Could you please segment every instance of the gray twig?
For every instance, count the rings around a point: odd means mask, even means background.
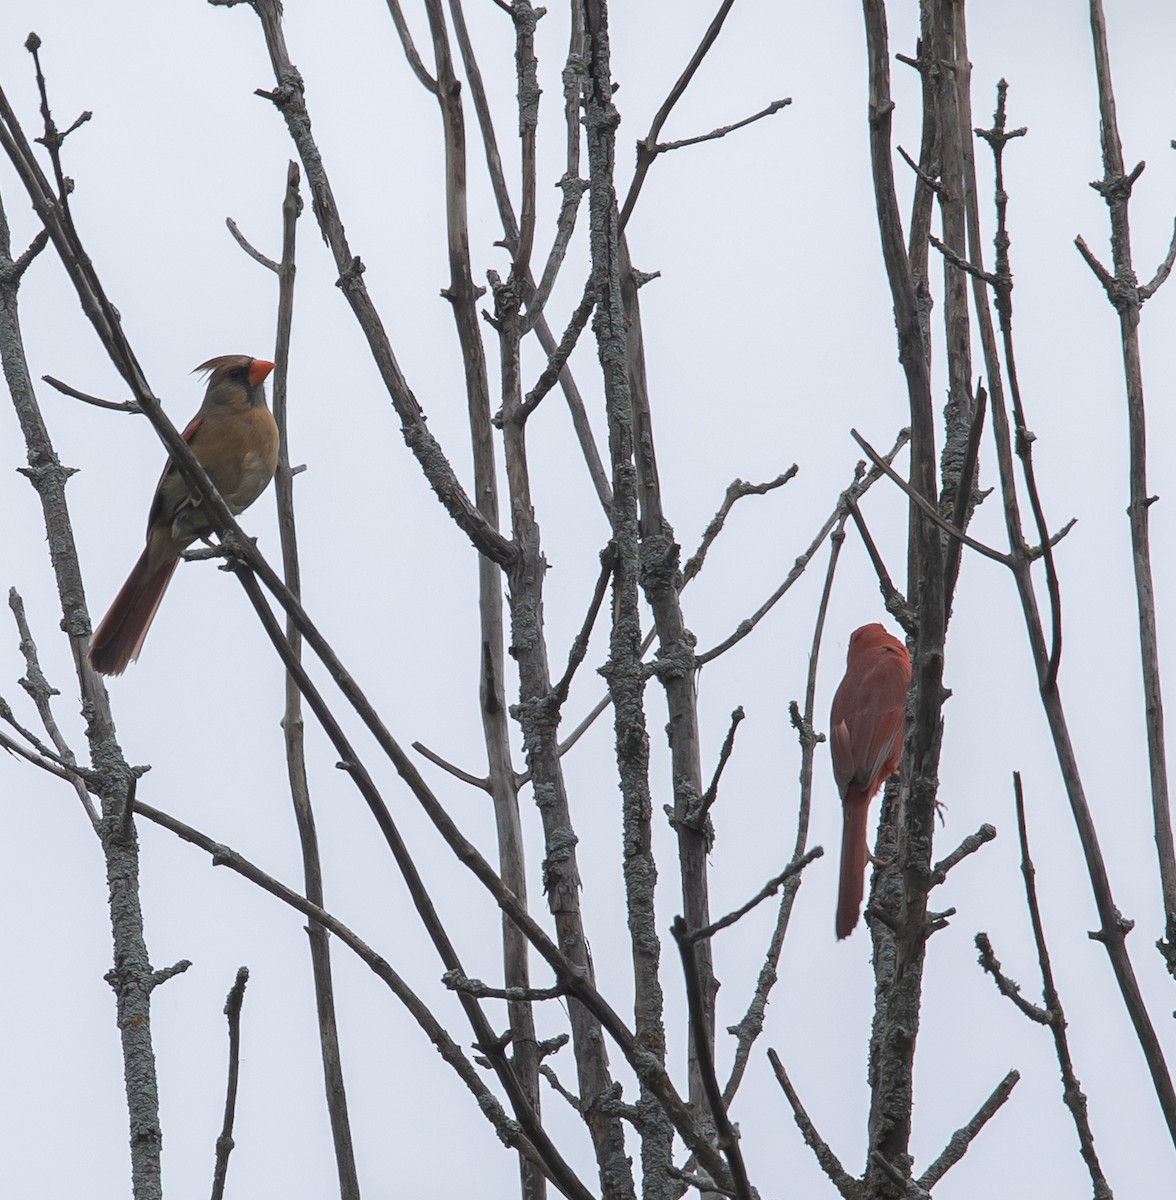
[[[692,937],[684,919],[678,915],[672,925],[672,931],[679,948],[684,973],[692,1039],[701,1072],[703,1087],[716,1129],[718,1146],[727,1160],[734,1186],[733,1193],[739,1200],[752,1200],[752,1190],[739,1144],[739,1136],[730,1121],[715,1074],[713,1052],[713,1033],[709,1026],[696,952],[697,941]]]
[[[824,854],[823,846],[816,846],[786,867],[784,871],[770,879],[750,900],[735,910],[705,927],[689,931],[684,935],[689,941],[694,942],[709,938],[718,932],[732,925],[770,896],[774,895],[786,881],[798,875],[810,863]]]
[[[997,832],[993,825],[985,823],[974,833],[965,838],[956,849],[933,866],[932,871],[933,887],[945,881],[949,872],[963,859],[979,850],[983,845],[995,839]]]
[[[446,971],[440,979],[448,989],[480,999],[496,999],[517,1002],[543,1001],[564,997],[568,991],[561,983],[548,988],[493,987],[478,979],[468,977],[456,971]]]
[[[1010,1070],[965,1126],[955,1131],[949,1140],[947,1145],[937,1158],[918,1179],[918,1186],[928,1194],[952,1166],[961,1160],[980,1131],[1008,1099],[1020,1078],[1018,1070]]]
[[[478,777],[449,762],[421,742],[415,740],[411,745],[418,753],[456,778],[470,785],[486,791],[491,790],[491,780],[487,777]]]
[[[91,405],[109,410],[137,414],[144,412],[141,406],[133,400],[119,402],[106,400],[80,391],[49,375],[42,375],[42,380],[63,394]]]
[[[995,954],[987,933],[980,932],[975,935],[974,941],[979,953],[979,965],[992,977],[1000,993],[1010,1000],[1028,1018],[1038,1024],[1046,1025],[1050,1024],[1050,1012],[1045,1008],[1034,1004],[1022,997],[1020,985],[1005,974]]]
[[[996,562],[1009,567],[1011,561],[1009,555],[1000,552],[977,541],[941,517],[932,504],[912,488],[910,484],[894,471],[856,430],[851,429],[850,434],[868,456],[877,468],[900,487],[914,505],[937,526],[952,537]]]
[[[697,656],[696,664],[700,667],[718,657],[747,636],[803,574],[813,556],[847,510],[849,497],[858,500],[880,478],[883,472],[890,473],[888,465],[909,440],[909,430],[903,429],[897,437],[894,445],[882,461],[867,473],[856,472],[854,481],[839,498],[835,507],[810,543],[797,559],[782,583],[752,616],[741,621],[733,633],[713,647]]]
[[[710,784],[702,797],[696,814],[689,814],[689,818],[700,828],[705,824],[710,809],[716,800],[721,776],[733,750],[734,742],[738,726],[745,718],[745,713],[741,705],[732,712],[730,726],[721,748],[719,758]]]
[[[1086,1098],[1075,1071],[1066,1031],[1067,1023],[1054,977],[1035,885],[1036,871],[1030,855],[1022,783],[1019,771],[1014,773],[1014,789],[1019,838],[1022,856],[1022,870],[1027,902],[1042,979],[1042,991],[1048,1025],[1053,1036],[1063,1084],[1063,1100],[1070,1112],[1078,1135],[1081,1153],[1091,1178],[1094,1200],[1111,1200],[1112,1193],[1096,1153],[1093,1134],[1089,1121]]]
[[[682,587],[686,586],[700,571],[711,546],[722,529],[731,510],[738,500],[749,495],[763,495],[784,485],[798,474],[798,466],[794,463],[788,470],[768,482],[756,484],[737,479],[728,486],[722,503],[704,531],[698,549],[685,563],[682,570]]]
[[[240,231],[232,217],[226,219],[226,226],[233,237],[248,256],[261,265],[276,274],[280,273],[282,268],[281,264],[265,255],[253,246]]]
[[[708,133],[680,140],[654,144],[652,150],[655,155],[701,143],[722,138],[731,133],[752,123],[774,114],[792,103],[791,97],[774,100],[764,109],[735,123],[714,129]]]
[[[243,966],[238,969],[235,981],[229,993],[223,1010],[228,1022],[229,1054],[225,1107],[222,1130],[216,1141],[216,1155],[211,1200],[223,1200],[229,1157],[235,1146],[233,1135],[239,1075],[240,1047],[240,1021],[245,989],[249,976],[248,968]]]
[[[857,1200],[860,1189],[859,1182],[847,1173],[833,1151],[819,1134],[795,1090],[775,1049],[768,1049],[767,1054],[777,1080],[793,1111],[794,1118],[806,1143],[813,1151],[820,1166],[844,1200]]]

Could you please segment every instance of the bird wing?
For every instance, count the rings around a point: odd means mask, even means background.
[[[177,493],[181,491],[186,494],[187,488],[186,482],[181,489],[174,486],[165,488],[170,476],[174,476],[174,460],[169,456],[158,482],[149,511],[147,527],[148,536],[161,516],[164,504],[168,502],[173,511],[180,497]],[[191,444],[203,421],[203,413],[198,413],[188,424],[182,432],[181,436],[186,443]]]
[[[843,799],[850,783],[855,783],[864,791],[869,792],[893,771],[900,748],[905,719],[905,700],[909,677],[895,656],[880,656],[851,682],[848,678],[835,696],[831,720],[830,744],[836,782]]]
[[[840,795],[843,799],[848,787],[855,774],[855,767],[850,730],[846,720],[835,719],[830,731],[830,748],[835,780]]]

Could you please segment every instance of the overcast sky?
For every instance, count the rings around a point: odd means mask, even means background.
[[[690,554],[731,479],[767,480],[797,462],[800,475],[781,492],[741,502],[684,604],[701,650],[719,642],[776,587],[832,508],[859,455],[848,429],[888,447],[907,417],[868,174],[864,40],[859,6],[743,0],[662,135],[689,138],[791,96],[791,107],[724,140],[664,155],[655,165],[628,230],[635,266],[662,274],[641,293],[657,444],[669,519]],[[1088,1188],[1048,1034],[1013,1010],[976,966],[973,934],[987,929],[1006,970],[1037,1000],[1039,985],[1018,867],[1010,772],[1023,772],[1045,922],[1100,1156],[1118,1197],[1156,1197],[1172,1184],[1172,1148],[1102,949],[1085,936],[1098,920],[1039,705],[1011,578],[997,564],[967,555],[948,644],[940,854],[988,821],[1000,834],[936,895],[959,913],[931,942],[917,1062],[914,1155],[925,1168],[1011,1066],[1023,1073],[1013,1097],[935,1194],[1083,1195]],[[1173,986],[1153,948],[1163,924],[1149,805],[1127,520],[1125,409],[1116,317],[1072,242],[1080,233],[1108,264],[1106,206],[1086,184],[1102,174],[1090,36],[1084,4],[1005,2],[977,7],[970,30],[976,122],[989,125],[998,78],[1010,80],[1009,121],[1030,130],[1006,155],[1020,373],[1048,519],[1079,522],[1058,552],[1067,636],[1060,680],[1086,786],[1152,1018],[1173,1060]],[[276,284],[225,232],[226,216],[275,257],[289,141],[278,113],[252,91],[273,84],[257,21],[246,6],[8,0],[0,13],[0,83],[32,134],[38,105],[24,36],[37,30],[58,124],[95,113],[65,147],[75,220],[156,394],[181,426],[200,405],[195,364],[224,353],[272,357]],[[308,207],[302,221],[290,391],[306,604],[405,745],[416,739],[480,774],[474,554],[427,490],[344,300]],[[231,1196],[329,1197],[335,1186],[301,919],[167,833],[141,825],[144,910],[153,963],[194,962],[153,998],[169,1196],[205,1195],[222,1114],[226,1041],[221,1007],[238,965],[250,966]],[[0,1150],[6,1194],[56,1198],[127,1195],[127,1141],[101,853],[72,791],[6,755],[0,767],[10,914],[2,938]],[[407,377],[463,479],[471,478],[461,369],[448,306],[437,107],[408,71],[382,3],[287,4],[287,36],[348,231]],[[152,764],[138,793],[295,885],[302,876],[282,761],[282,674],[235,582],[205,562],[180,569],[137,665],[111,687],[120,740],[131,762]],[[831,1194],[772,1079],[762,1051],[776,1047],[819,1129],[854,1174],[863,1169],[872,978],[865,929],[838,945],[831,935],[841,811],[824,749],[818,758],[811,843],[827,847],[802,887],[765,1030],[736,1109],[752,1178],[765,1196]],[[463,1088],[368,968],[336,949],[341,1038],[364,1195],[514,1196],[517,1170]],[[706,771],[739,704],[748,714],[714,814],[713,909],[729,910],[787,862],[794,836],[799,758],[786,707],[802,694],[824,555],[755,633],[699,676]],[[39,398],[63,462],[80,470],[68,489],[92,616],[100,616],[140,551],[147,505],[164,456],[147,422],[77,404],[44,387]],[[428,997],[458,1041],[470,1039],[369,818],[322,737],[309,732],[312,778],[330,906]],[[1107,14],[1125,159],[1148,161],[1131,209],[1137,272],[1149,279],[1168,246],[1176,203],[1176,9],[1147,0],[1118,0]],[[608,532],[556,394],[530,424],[536,508],[550,565],[545,598],[554,665],[579,627]],[[602,989],[630,1013],[611,725],[606,715],[567,759],[588,926]],[[84,754],[84,737],[40,519],[12,409],[0,405],[0,584],[24,594],[67,737]],[[640,137],[713,13],[713,2],[616,3],[611,17],[623,187]],[[1154,558],[1164,664],[1172,659],[1176,310],[1170,283],[1143,311]],[[30,369],[116,400],[125,394],[50,253],[29,271],[20,300]],[[373,752],[369,757],[473,974],[498,980],[497,916]],[[545,255],[560,194],[565,15],[553,4],[536,41],[543,87],[539,251]],[[852,628],[885,615],[863,551],[849,537],[832,602],[817,699],[822,728]],[[517,177],[511,23],[489,0],[467,0],[512,181]],[[716,941],[720,1030],[744,1014],[771,925],[770,904]],[[471,142],[471,238],[476,277],[508,267],[477,146]],[[428,767],[425,773],[460,826],[494,858],[487,797]],[[905,507],[894,488],[876,487],[865,510],[895,578],[901,578]],[[914,73],[895,65],[895,140],[916,154],[921,122]],[[0,636],[0,693],[32,724],[14,631]],[[587,267],[580,237],[547,312],[558,331],[579,297]],[[583,1178],[595,1182],[585,1137],[550,1093],[544,1111]],[[600,696],[601,630],[564,711],[573,725]],[[660,822],[659,927],[680,911],[671,831]],[[670,799],[661,692],[649,690],[657,811]],[[38,227],[6,162],[0,188],[19,251]],[[677,956],[664,956],[675,1074],[684,1078]],[[604,410],[589,336],[575,364],[601,444]],[[273,561],[278,541],[270,491],[243,520]],[[891,4],[891,50],[913,54],[918,5]],[[524,794],[533,905],[542,909],[538,820]],[[974,536],[1002,547],[1003,521],[994,501],[977,513]],[[542,1037],[566,1023],[555,1005],[539,1014]],[[984,445],[982,485],[995,484],[991,443]],[[569,1086],[575,1077],[567,1050],[554,1063]],[[526,387],[543,365],[532,348]]]

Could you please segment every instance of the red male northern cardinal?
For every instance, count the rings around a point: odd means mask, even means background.
[[[266,403],[263,384],[275,364],[243,355],[229,355],[210,359],[195,370],[209,372],[207,392],[199,411],[181,435],[235,516],[249,506],[269,484],[277,467],[278,429]],[[208,522],[190,488],[169,457],[149,510],[146,547],[92,638],[89,660],[96,671],[109,675],[121,674],[137,657],[183,549],[208,530]]]
[[[867,819],[870,799],[898,768],[902,750],[906,698],[911,679],[910,657],[905,646],[876,622],[856,629],[850,637],[846,673],[833,698],[830,721],[830,744],[834,773],[843,804],[843,832],[839,894],[836,918],[837,939],[848,937],[859,920],[867,858]]]

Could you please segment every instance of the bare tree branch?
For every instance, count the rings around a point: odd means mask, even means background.
[[[160,1200],[162,1193],[160,1154],[162,1140],[150,1008],[153,974],[145,936],[139,893],[139,856],[134,831],[124,823],[136,775],[121,752],[105,685],[88,663],[90,620],[65,492],[70,470],[60,463],[38,405],[23,348],[18,313],[19,272],[14,271],[7,217],[0,203],[0,361],[26,446],[28,467],[24,472],[39,496],[62,613],[62,623],[74,661],[91,762],[103,764],[96,790],[102,816],[97,829],[111,885],[109,903],[115,969],[107,976],[115,996],[117,1024],[123,1058],[130,1133],[132,1190],[135,1200]],[[34,182],[43,216],[51,211],[56,225],[45,224],[59,249],[61,230],[73,227],[64,194],[55,195],[32,158],[32,152],[5,96],[0,89],[0,145],[14,158],[23,182]],[[46,144],[64,190],[59,157],[60,140],[49,137],[54,128],[42,90],[46,127]],[[33,34],[26,44],[34,53],[40,42]],[[38,62],[37,76],[44,88]]]
[[[824,854],[823,846],[816,846],[786,867],[784,871],[770,879],[749,901],[730,913],[703,928],[689,931],[682,935],[692,942],[710,938],[716,933],[732,925],[770,896],[775,895],[786,882],[796,876],[810,863]]]
[[[932,870],[934,885],[941,883],[946,879],[949,872],[965,858],[976,852],[985,844],[995,839],[997,831],[992,825],[985,823],[974,833],[965,838],[960,845],[943,859],[936,863]]]
[[[918,1179],[918,1186],[928,1194],[950,1168],[960,1161],[980,1131],[1005,1103],[1020,1079],[1020,1073],[1015,1070],[1010,1070],[967,1124],[953,1134],[944,1150]]]
[[[42,380],[61,393],[94,406],[110,410],[137,414],[143,411],[134,400],[121,402],[109,401],[80,391],[49,375],[43,375]]]
[[[858,501],[883,473],[876,465],[869,473],[855,473],[855,481],[839,499],[837,505],[803,553],[799,556],[783,582],[752,616],[742,621],[732,634],[712,648],[697,656],[696,663],[700,667],[718,657],[749,634],[802,575],[811,559],[847,509],[847,495]],[[903,429],[883,461],[888,465],[909,439],[909,431]]]
[[[212,1191],[212,1200],[223,1200],[229,1157],[235,1146],[233,1136],[239,1073],[240,1045],[240,1019],[245,989],[249,976],[248,968],[243,966],[238,970],[235,982],[227,997],[224,1010],[228,1025],[229,1045],[229,1057],[225,1107],[222,1130],[216,1141],[216,1155]]]
[[[768,1049],[767,1054],[777,1080],[793,1111],[794,1118],[807,1144],[813,1151],[821,1168],[844,1200],[857,1200],[861,1184],[846,1172],[835,1154],[817,1131],[793,1086],[775,1049]]]
[[[934,506],[917,492],[895,472],[857,431],[851,429],[850,434],[870,458],[876,468],[897,484],[921,513],[953,538],[991,559],[1006,566],[1010,566],[1010,557],[977,541],[953,526],[939,515]]]
[[[452,1068],[474,1097],[478,1108],[491,1123],[503,1145],[520,1149],[547,1170],[547,1160],[529,1141],[516,1122],[511,1120],[479,1074],[431,1011],[385,959],[330,913],[314,904],[262,870],[234,850],[152,806],[136,801],[135,812],[209,854],[214,865],[227,867],[329,931],[358,956],[389,988],[433,1044],[444,1061]],[[585,1187],[570,1185],[575,1176],[568,1176],[565,1194],[583,1200],[592,1200],[592,1194]]]
[[[1111,1200],[1112,1194],[1095,1150],[1093,1134],[1088,1118],[1086,1098],[1075,1071],[1066,1030],[1067,1024],[1055,981],[1035,886],[1036,871],[1030,855],[1022,783],[1019,771],[1014,773],[1014,792],[1026,898],[1042,979],[1042,992],[1048,1024],[1053,1036],[1063,1084],[1063,1099],[1075,1124],[1082,1156],[1090,1174],[1095,1200]]]
[[[774,114],[792,103],[791,97],[773,101],[764,109],[735,123],[717,128],[708,133],[676,141],[655,144],[652,151],[655,155],[713,140],[718,140],[739,129]]]
[[[750,495],[764,495],[786,484],[797,475],[799,469],[795,462],[789,469],[769,482],[755,484],[736,479],[728,486],[724,499],[715,515],[704,530],[698,549],[685,563],[682,570],[682,587],[686,586],[700,571],[711,546],[721,531],[734,505],[738,500]]]
[[[634,208],[650,166],[657,156],[656,144],[661,131],[672,110],[685,92],[695,74],[717,39],[735,0],[721,0],[718,10],[704,34],[697,48],[653,118],[648,133],[637,144],[637,165],[627,194],[619,212],[619,228],[624,229]]]
[[[1055,627],[1052,654],[1047,645],[1029,567],[1013,468],[1013,435],[1008,422],[995,337],[985,289],[976,284],[974,294],[987,375],[992,394],[991,418],[997,446],[997,461],[1014,579],[1038,676],[1041,699],[1086,864],[1100,921],[1098,937],[1106,952],[1146,1062],[1170,1135],[1176,1143],[1176,1096],[1168,1066],[1127,951],[1125,936],[1132,926],[1118,910],[1077,761],[1053,666],[1061,644],[1056,627],[1060,606],[1050,601]],[[969,202],[969,253],[974,262],[983,263],[977,203]],[[1008,138],[1002,133],[1005,85],[1000,81],[995,129],[985,132],[996,148]],[[997,176],[997,210],[1008,201],[999,172]],[[1023,430],[1023,414],[1018,421],[1018,436]]]
[[[411,746],[425,758],[461,781],[486,791],[491,789],[491,781],[489,777],[478,777],[467,772],[446,760],[419,741],[414,741]]]
[[[714,1068],[713,1048],[713,1031],[709,1026],[708,1004],[705,999],[697,959],[698,941],[692,937],[684,919],[679,915],[673,922],[672,931],[679,948],[685,978],[692,1039],[699,1062],[708,1104],[717,1134],[717,1144],[726,1157],[734,1184],[733,1193],[739,1200],[752,1200],[752,1191],[739,1145],[739,1136],[731,1124],[723,1102]]]
[[[1166,259],[1145,292],[1139,288],[1133,264],[1129,216],[1130,191],[1143,169],[1142,161],[1129,175],[1125,171],[1111,72],[1106,23],[1102,0],[1089,0],[1089,11],[1098,89],[1104,177],[1093,185],[1107,203],[1114,275],[1112,285],[1080,239],[1079,249],[1099,276],[1119,317],[1127,408],[1129,459],[1129,522],[1136,593],[1153,823],[1164,908],[1165,934],[1158,947],[1171,975],[1176,978],[1176,845],[1171,816],[1155,594],[1150,552],[1150,507],[1155,497],[1149,495],[1147,473],[1146,418],[1139,327],[1141,305],[1166,278],[1176,257],[1176,230]],[[1176,1110],[1168,1109],[1169,1130],[1176,1142]]]

